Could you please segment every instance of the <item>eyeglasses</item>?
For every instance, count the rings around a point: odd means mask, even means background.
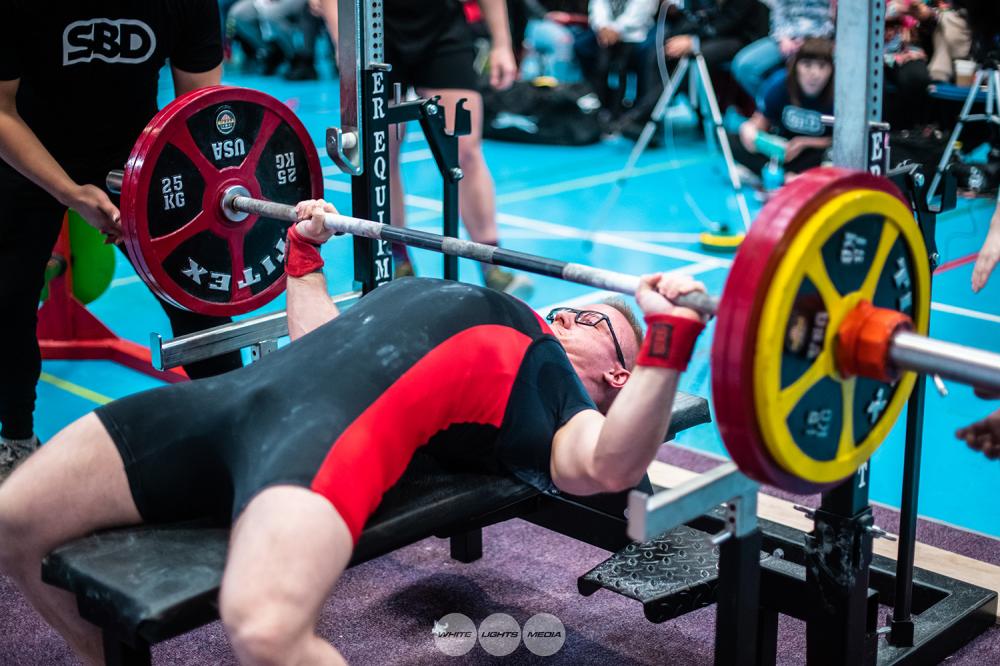
[[[567,307],[562,307],[553,309],[547,314],[545,318],[549,323],[553,323],[557,315],[561,312],[568,312],[575,315],[575,322],[579,324],[594,327],[598,326],[602,321],[606,322],[614,344],[618,360],[623,368],[627,367],[625,361],[623,353],[616,335],[612,326],[610,318],[605,314],[601,312],[592,310],[579,310]]]

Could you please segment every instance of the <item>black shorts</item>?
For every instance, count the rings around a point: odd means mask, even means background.
[[[245,368],[210,378],[168,385],[122,398],[95,410],[121,455],[133,499],[145,523],[164,523],[209,518],[224,524],[235,520],[258,493],[271,486],[290,485],[309,488],[331,447],[331,440],[322,433],[310,432],[309,428],[289,428],[286,416],[296,409],[294,396],[266,385],[263,376],[275,372],[258,362]]]
[[[447,13],[444,25],[435,26],[433,31],[418,38],[404,31],[394,31],[389,24],[386,30],[385,58],[392,68],[388,78],[390,95],[396,82],[400,82],[404,93],[408,87],[442,89],[478,90],[479,86],[474,68],[475,50],[472,31],[462,11]]]

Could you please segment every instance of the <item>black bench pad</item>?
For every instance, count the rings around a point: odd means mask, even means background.
[[[77,594],[81,616],[126,638],[136,634],[152,644],[198,626],[216,617],[215,599],[219,588],[227,552],[229,529],[196,525],[158,525],[112,530],[83,538],[53,551],[43,563],[43,580]],[[501,510],[540,494],[537,490],[509,476],[448,472],[430,455],[417,454],[400,481],[387,494],[368,523],[352,559],[352,565],[370,559]]]
[[[186,632],[217,617],[216,599],[227,552],[229,529],[189,524],[170,526],[146,526],[108,531],[83,538],[53,551],[43,562],[42,579],[77,595],[81,616],[113,633],[130,645],[139,639],[154,643]],[[377,557],[432,535],[443,536],[509,518],[522,503],[527,511],[538,491],[512,477],[450,471],[431,456],[419,451],[399,482],[386,495],[365,529],[352,559],[352,565]],[[674,405],[670,434],[711,421],[706,399],[679,392]]]
[[[675,398],[667,440],[673,439],[679,432],[695,426],[711,422],[711,417],[708,400],[700,396],[678,391]]]

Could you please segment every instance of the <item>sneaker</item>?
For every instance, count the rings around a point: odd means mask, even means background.
[[[415,271],[411,262],[396,262],[394,269],[394,279],[399,279],[399,278],[415,276]]]
[[[256,59],[260,64],[261,69],[260,73],[266,76],[270,76],[274,75],[285,61],[284,55],[279,47],[275,44],[269,42],[259,49],[256,55]]]
[[[495,266],[486,270],[484,277],[484,282],[488,288],[513,296],[522,300],[526,300],[530,298],[534,290],[533,282],[524,275],[513,273]]]
[[[284,79],[290,81],[301,81],[316,80],[319,78],[312,59],[307,59],[300,56],[295,56],[292,60],[290,66],[283,75]]]
[[[37,449],[40,443],[36,435],[28,439],[15,440],[0,438],[0,483],[3,483],[12,473],[27,457]]]

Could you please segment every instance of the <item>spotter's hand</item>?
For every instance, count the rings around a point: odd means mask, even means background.
[[[299,220],[297,224],[297,231],[305,238],[317,244],[322,244],[338,233],[326,229],[324,224],[325,214],[338,212],[332,204],[321,199],[319,200],[305,200],[296,205],[296,214]]]
[[[105,242],[110,244],[120,242],[123,233],[120,219],[120,212],[104,191],[92,185],[83,185],[76,188],[64,203],[75,210],[92,226],[106,236]]]
[[[980,451],[990,459],[1000,459],[1000,411],[996,411],[985,418],[966,427],[958,429],[955,434],[958,439],[965,441],[970,448]]]

